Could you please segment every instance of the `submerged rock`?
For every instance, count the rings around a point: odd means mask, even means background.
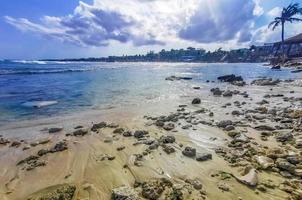
[[[165,80],[171,81],[182,80],[192,80],[192,78],[190,77],[183,77],[173,76],[169,76],[171,77],[167,77]]]
[[[239,81],[243,81],[243,78],[241,76],[237,76],[233,74],[229,75],[227,75],[221,76],[217,78],[219,81],[232,83],[233,82]]]

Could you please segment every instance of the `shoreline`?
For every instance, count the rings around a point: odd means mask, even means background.
[[[17,200],[25,199],[31,195],[32,200],[37,200],[44,195],[54,195],[52,186],[67,196],[72,194],[70,199],[117,199],[127,195],[129,199],[171,199],[175,198],[194,199],[259,199],[286,199],[289,195],[293,198],[302,194],[299,189],[294,189],[292,185],[284,183],[296,180],[301,184],[301,180],[295,171],[279,170],[278,162],[275,158],[268,168],[261,168],[261,164],[254,160],[257,156],[269,156],[265,152],[278,147],[287,152],[300,152],[295,146],[301,134],[296,131],[281,143],[275,140],[280,134],[287,133],[286,129],[276,129],[280,121],[274,121],[275,117],[269,113],[256,110],[265,106],[267,110],[276,109],[283,114],[290,105],[299,116],[300,100],[294,101],[293,99],[302,97],[301,86],[295,86],[291,83],[281,83],[268,86],[248,85],[241,87],[226,83],[219,83],[223,96],[214,96],[208,87],[197,89],[188,88],[188,95],[173,102],[158,102],[142,104],[134,109],[124,107],[110,110],[79,113],[75,115],[17,123],[0,128],[0,134],[4,140],[8,139],[10,143],[0,146],[0,162],[2,167],[0,171],[0,197],[5,200]],[[301,170],[301,155],[290,153],[298,160],[293,170]],[[254,128],[264,124],[275,130],[263,131]],[[285,118],[293,120],[288,125],[296,126],[297,118]],[[40,155],[32,160],[25,160],[18,165],[22,160],[34,155]],[[199,97],[201,102],[197,104],[192,104],[192,99]],[[257,152],[250,154],[240,154],[240,149],[246,152]],[[226,91],[231,91],[232,95],[224,97]],[[272,135],[263,135],[262,132],[272,132]],[[246,90],[248,97],[241,96]],[[51,128],[58,128],[50,132]],[[284,177],[291,175],[291,179]],[[258,111],[254,113],[249,110]]]

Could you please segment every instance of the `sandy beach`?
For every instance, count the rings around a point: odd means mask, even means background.
[[[178,101],[156,103],[148,102],[135,107],[116,108],[78,113],[74,115],[10,123],[0,128],[0,164],[0,197],[4,200],[42,200],[72,199],[77,200],[121,199],[126,200],[142,199],[241,199],[247,200],[264,199],[279,200],[288,199],[301,199],[301,168],[301,101],[302,93],[300,80],[280,82],[266,85],[268,79],[262,81],[240,87],[230,83],[218,83],[219,89],[210,91],[211,85],[205,85],[187,88],[188,94]],[[170,84],[185,80],[173,80]]]

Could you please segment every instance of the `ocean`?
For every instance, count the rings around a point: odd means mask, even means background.
[[[98,63],[76,62],[54,62],[32,61],[2,61],[0,63],[0,124],[20,120],[34,119],[65,114],[70,114],[86,110],[105,109],[112,107],[121,107],[131,105],[136,105],[150,101],[155,102],[163,100],[176,99],[181,95],[185,95],[188,86],[199,85],[204,85],[215,86],[214,83],[206,83],[207,80],[212,81],[217,81],[217,77],[222,75],[231,74],[241,75],[247,82],[260,77],[268,77],[286,79],[301,77],[301,73],[291,73],[289,69],[273,70],[260,64],[250,63],[252,64],[233,64],[217,63],[213,64],[193,63]],[[175,84],[165,80],[165,78],[172,75],[190,77],[194,78],[189,81],[175,81]]]

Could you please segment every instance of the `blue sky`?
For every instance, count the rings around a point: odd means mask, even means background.
[[[274,32],[267,29],[267,24],[280,13],[281,8],[292,2],[302,3],[301,0],[292,1],[288,0],[127,0],[105,0],[1,0],[0,33],[0,58],[19,59],[64,58],[89,57],[144,53],[150,50],[158,51],[164,48],[184,48],[192,46],[213,50],[220,47],[226,49],[244,47],[254,44],[279,40],[280,35],[279,29]],[[287,25],[286,35],[291,36],[302,32],[302,23]]]

